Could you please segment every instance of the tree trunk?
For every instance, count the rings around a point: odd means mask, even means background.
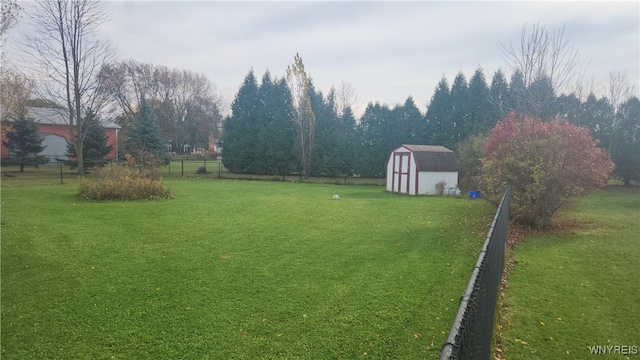
[[[83,141],[77,141],[75,145],[76,153],[77,167],[77,171],[78,175],[84,175],[85,168],[84,167],[83,145]]]

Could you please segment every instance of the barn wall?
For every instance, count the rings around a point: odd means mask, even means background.
[[[430,195],[437,194],[436,184],[441,181],[445,181],[446,183],[445,188],[457,187],[458,183],[458,172],[420,172],[419,175],[418,193],[422,195]]]
[[[38,131],[45,139],[44,145],[48,146],[41,154],[50,157],[56,156],[61,158],[65,156],[66,152],[66,147],[62,147],[61,145],[63,138],[68,143],[72,142],[68,130],[68,126],[64,125],[44,124],[39,124]],[[117,160],[117,152],[118,148],[117,143],[117,136],[118,129],[112,128],[105,129],[107,140],[107,144],[112,146],[112,151],[105,157],[108,159]],[[3,157],[8,157],[9,153],[8,149],[4,143],[2,144],[1,155]],[[6,138],[3,134],[2,140],[6,142]]]

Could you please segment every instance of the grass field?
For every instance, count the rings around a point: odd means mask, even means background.
[[[167,179],[177,198],[168,201],[94,202],[76,198],[77,186],[71,181],[62,185],[21,176],[2,179],[1,312],[1,359],[273,359],[377,358],[392,359],[437,358],[495,210],[488,203],[453,197],[412,197],[389,194],[380,187],[281,183],[196,179]],[[331,200],[332,194],[340,194],[340,201]]]
[[[513,268],[505,301],[507,307],[503,321],[505,325],[502,335],[503,350],[506,359],[583,359],[604,357],[591,354],[589,346],[618,346],[617,352],[612,348],[609,358],[635,358],[640,356],[640,295],[640,188],[613,188],[582,199],[563,217],[573,223],[574,228],[566,233],[558,235],[540,235],[529,238],[514,250],[514,257],[517,262]],[[633,345],[637,354],[631,354]],[[625,356],[622,346],[627,346]]]

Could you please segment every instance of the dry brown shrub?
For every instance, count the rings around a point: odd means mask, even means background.
[[[90,177],[83,177],[79,179],[80,190],[79,191],[79,196],[87,199],[98,200],[145,200],[166,199],[171,197],[171,193],[169,189],[165,187],[156,171],[147,169],[138,169],[125,165],[116,165],[111,168],[104,167],[95,171]]]

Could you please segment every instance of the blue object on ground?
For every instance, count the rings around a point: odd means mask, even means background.
[[[472,199],[477,199],[481,197],[481,192],[479,191],[473,191],[469,192],[469,197]]]

